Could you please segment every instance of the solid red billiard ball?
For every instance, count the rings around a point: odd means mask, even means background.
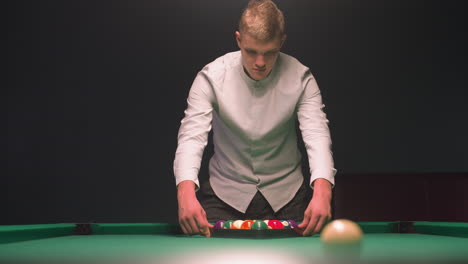
[[[269,220],[268,223],[268,227],[272,229],[283,229],[284,227],[284,225],[280,222],[282,221],[276,220]]]

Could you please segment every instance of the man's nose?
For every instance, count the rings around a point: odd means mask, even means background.
[[[255,64],[257,68],[264,68],[266,64],[265,61],[264,57],[263,55],[259,55],[256,57]]]

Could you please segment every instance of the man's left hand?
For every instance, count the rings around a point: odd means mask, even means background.
[[[319,232],[322,228],[331,218],[331,183],[324,179],[316,179],[314,182],[314,189],[313,196],[307,208],[304,213],[304,217],[303,221],[298,227],[303,230],[303,236],[310,236],[314,234]]]

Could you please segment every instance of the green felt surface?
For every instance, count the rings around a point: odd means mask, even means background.
[[[5,243],[9,243],[19,241],[39,239],[54,237],[65,236],[70,235],[75,227],[75,224],[58,224],[48,225],[42,224],[44,225],[22,225],[4,226],[0,226],[0,245]]]
[[[12,237],[15,232],[23,236],[28,231],[33,233],[42,232],[45,237],[34,236],[28,240],[13,242],[3,242],[0,246],[0,262],[4,263],[12,261],[67,262],[112,261],[125,261],[134,262],[139,261],[184,258],[195,258],[202,259],[204,255],[212,258],[220,254],[236,254],[249,252],[253,250],[267,254],[282,254],[308,260],[328,258],[330,253],[321,242],[319,236],[269,239],[247,239],[207,238],[200,236],[187,236],[177,233],[177,226],[172,224],[93,224],[93,235],[65,235],[63,230],[72,231],[74,225],[14,226],[0,227],[0,238],[7,234]],[[437,262],[460,261],[468,263],[468,238],[459,235],[465,231],[468,223],[416,223],[415,227],[428,232],[443,233],[447,235],[419,234],[412,233],[406,234],[390,233],[389,223],[359,223],[367,231],[359,249],[359,259],[365,261],[388,261],[397,262],[402,261]],[[456,236],[450,236],[450,234],[455,232]],[[331,251],[332,255],[338,251]]]
[[[435,222],[415,222],[414,225],[415,228],[418,233],[430,234],[434,235],[453,236],[468,238],[468,223],[455,223]]]

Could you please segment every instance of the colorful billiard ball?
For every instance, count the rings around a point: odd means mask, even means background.
[[[227,220],[223,225],[223,229],[232,229],[233,222],[235,221],[232,220]]]
[[[288,220],[289,223],[291,228],[298,228],[298,224],[293,220]]]
[[[321,239],[323,243],[328,244],[353,244],[360,243],[363,236],[363,232],[359,225],[352,221],[345,219],[339,219],[331,222],[326,225],[323,229],[321,233]]]
[[[271,229],[283,229],[284,227],[282,223],[280,222],[282,221],[276,220],[269,220],[268,224],[268,228]]]
[[[280,220],[280,221],[283,225],[285,229],[292,228],[289,222],[290,221],[284,220]]]
[[[241,229],[251,229],[252,225],[255,222],[252,220],[245,220],[242,224],[240,228]]]
[[[251,227],[251,229],[255,230],[259,230],[268,229],[268,225],[263,221],[261,220],[258,220],[254,221]]]
[[[224,224],[226,221],[224,220],[220,220],[218,221],[214,224],[214,228],[217,229],[222,229]]]
[[[242,220],[235,220],[233,223],[231,228],[234,229],[241,229],[241,226],[244,221]]]

